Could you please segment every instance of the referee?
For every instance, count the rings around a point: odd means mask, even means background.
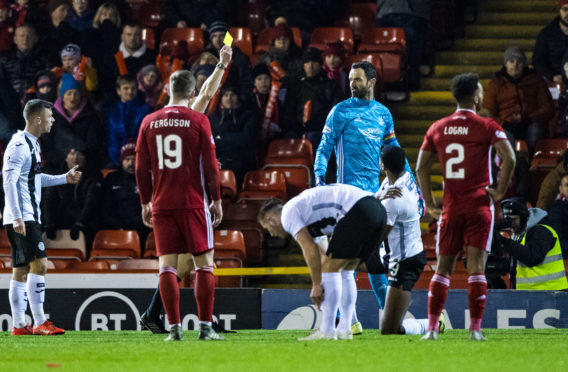
[[[47,268],[46,252],[42,240],[40,203],[42,187],[56,186],[67,183],[77,184],[82,174],[76,166],[66,173],[57,176],[42,174],[40,170],[41,161],[38,140],[41,135],[50,131],[54,120],[52,113],[52,104],[46,101],[35,99],[26,103],[23,114],[26,124],[24,131],[19,131],[12,136],[4,155],[2,172],[5,197],[4,223],[11,247],[13,274],[9,290],[9,298],[13,320],[12,335],[51,335],[64,334],[64,330],[53,325],[46,317],[43,310],[45,294],[45,275]],[[25,323],[25,312],[29,301],[34,321],[34,328]]]

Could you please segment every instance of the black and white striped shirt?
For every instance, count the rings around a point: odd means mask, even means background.
[[[12,224],[14,220],[20,218],[26,221],[33,221],[40,223],[41,214],[40,207],[42,187],[56,186],[66,183],[66,174],[56,175],[47,175],[40,172],[41,161],[38,140],[35,136],[25,131],[19,131],[14,134],[7,147],[4,155],[2,172],[5,197],[5,207],[3,217],[4,225]]]

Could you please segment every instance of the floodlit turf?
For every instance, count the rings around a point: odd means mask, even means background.
[[[43,371],[48,370],[87,371],[229,371],[293,371],[410,371],[472,371],[503,372],[543,371],[547,372],[568,371],[568,330],[547,329],[543,330],[484,330],[489,342],[481,343],[468,341],[466,330],[449,330],[435,342],[420,341],[420,336],[381,336],[377,330],[366,330],[362,336],[357,336],[351,341],[334,341],[300,342],[295,339],[308,333],[304,331],[267,331],[249,330],[227,335],[227,340],[223,342],[197,342],[197,332],[184,332],[183,342],[169,343],[162,342],[164,335],[153,335],[148,332],[122,331],[111,332],[93,331],[70,332],[62,336],[11,336],[7,333],[0,333],[0,371]]]

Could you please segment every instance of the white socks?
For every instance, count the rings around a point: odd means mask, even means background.
[[[322,284],[324,291],[324,299],[321,306],[322,310],[322,320],[320,325],[320,329],[324,334],[329,335],[333,334],[335,330],[335,320],[341,298],[342,286],[342,282],[341,273],[338,272],[328,273],[323,272],[322,274]],[[342,319],[343,315],[341,315]]]
[[[29,273],[28,272],[27,285],[27,290],[29,301],[30,307],[34,320],[35,327],[43,324],[47,320],[44,313],[43,306],[44,301],[45,297],[45,276]]]
[[[339,307],[340,315],[340,321],[337,328],[338,332],[345,333],[351,330],[351,322],[352,318],[357,319],[355,313],[355,307],[357,296],[357,290],[353,270],[340,272],[342,281],[341,296]]]
[[[25,314],[28,304],[28,300],[26,292],[26,283],[13,280],[11,280],[9,290],[9,299],[13,320],[13,327],[18,328],[26,327]]]
[[[425,334],[426,330],[428,326],[428,319],[403,319],[402,324],[403,329],[404,327],[405,333],[405,334],[420,335]]]

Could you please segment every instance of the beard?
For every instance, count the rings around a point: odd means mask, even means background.
[[[562,25],[566,27],[568,27],[568,21],[565,20],[561,17],[560,16],[559,20]]]
[[[352,90],[352,96],[356,98],[362,99],[366,99],[368,97],[370,88],[368,87],[363,87],[356,90]]]

